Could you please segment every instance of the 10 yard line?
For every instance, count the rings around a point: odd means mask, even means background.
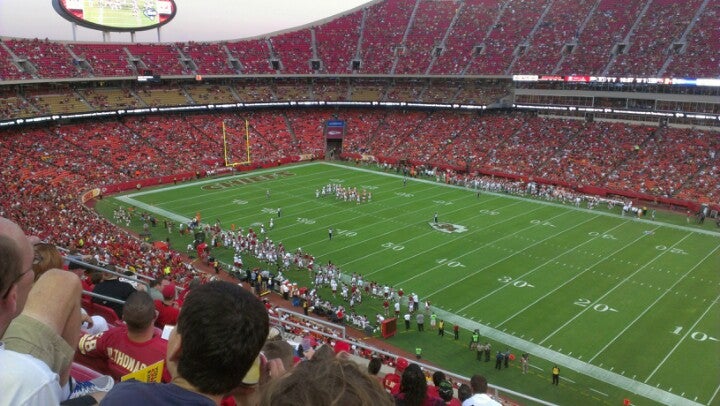
[[[703,313],[696,321],[688,330],[673,348],[672,348],[658,365],[649,375],[644,382],[646,383],[659,369],[682,343],[686,338],[695,328],[699,323],[716,303],[720,300],[720,294],[707,308]]]

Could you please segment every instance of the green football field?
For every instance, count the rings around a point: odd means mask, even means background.
[[[134,2],[130,1],[112,0],[108,1],[102,0],[85,0],[83,7],[83,16],[85,20],[95,23],[108,26],[121,28],[140,27],[157,24],[159,21],[159,17],[157,13],[157,4],[155,0],[137,0],[138,8],[133,11],[133,6]],[[146,8],[155,12],[146,14]]]
[[[256,227],[274,217],[274,228],[267,234],[293,252],[298,247],[315,256],[318,265],[331,260],[346,274],[361,273],[366,279],[393,286],[431,301],[440,319],[463,327],[460,341],[453,340],[451,331],[443,338],[432,332],[404,331],[404,325],[390,343],[410,350],[422,345],[424,359],[464,375],[483,373],[490,382],[558,404],[621,404],[626,397],[636,404],[720,404],[720,306],[720,235],[712,225],[698,226],[670,213],[658,212],[656,221],[623,217],[617,207],[611,212],[604,206],[593,210],[538,200],[484,192],[479,195],[468,189],[441,184],[432,179],[409,179],[405,186],[401,175],[369,168],[319,162],[276,168],[140,191],[102,201],[98,209],[107,213],[112,205],[131,206],[174,221],[188,221],[200,211],[204,223],[220,220],[223,227]],[[531,373],[522,376],[515,361],[512,370],[493,370],[494,363],[477,362],[467,349],[468,331],[476,328],[495,349],[530,354]],[[332,197],[316,198],[315,191],[331,182],[372,192],[372,201],[361,203],[339,201]],[[561,386],[550,386],[550,369],[556,363],[561,369]],[[225,262],[232,263],[232,251],[219,249],[212,253]],[[365,312],[382,312],[378,301],[368,301]],[[164,240],[168,232],[153,230],[154,238]],[[188,244],[173,235],[173,244]],[[328,228],[335,230],[329,241]],[[439,225],[433,227],[436,212]],[[299,279],[308,273],[297,272]]]

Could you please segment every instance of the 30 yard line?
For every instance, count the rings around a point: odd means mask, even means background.
[[[523,278],[533,273],[544,266],[553,261],[574,251],[580,247],[597,239],[602,237],[602,235],[621,227],[625,223],[621,223],[608,230],[595,236],[588,240],[555,256],[551,258],[527,272],[515,278],[516,279]],[[459,311],[464,310],[474,305],[492,295],[509,286],[510,286],[510,283],[506,283],[506,284],[497,288],[482,296],[476,300],[465,306],[457,310]],[[597,218],[597,216],[591,219],[593,220]]]

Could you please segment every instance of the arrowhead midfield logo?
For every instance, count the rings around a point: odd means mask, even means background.
[[[439,223],[429,222],[428,224],[433,228],[438,231],[445,233],[461,233],[467,231],[467,227],[460,225],[448,223]]]

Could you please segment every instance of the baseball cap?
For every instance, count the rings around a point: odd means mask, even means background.
[[[452,384],[448,381],[446,380],[442,380],[444,381],[441,381],[438,387],[438,393],[441,398],[446,402],[451,400],[454,394],[453,388]]]
[[[399,357],[396,362],[396,368],[398,372],[402,372],[408,367],[409,363],[406,358]]]
[[[175,288],[175,284],[171,283],[167,285],[162,289],[162,294],[165,299],[174,299],[175,297],[176,292]]]

